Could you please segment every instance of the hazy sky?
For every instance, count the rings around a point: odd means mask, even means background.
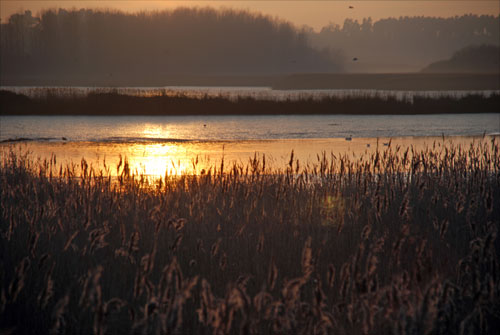
[[[0,7],[2,23],[13,13],[23,10],[30,10],[36,15],[41,9],[56,8],[76,9],[85,8],[102,8],[119,9],[127,12],[170,9],[180,6],[189,7],[204,7],[209,6],[217,8],[225,7],[227,8],[246,9],[281,18],[292,22],[298,26],[307,25],[317,30],[331,23],[342,24],[346,17],[359,19],[370,17],[375,20],[387,17],[412,16],[436,16],[447,17],[471,13],[496,15],[500,14],[500,0],[448,0],[444,1],[430,0],[420,0],[416,1],[398,0],[387,1],[369,0],[362,1],[350,0],[332,0],[314,1],[300,0],[292,1],[288,0],[272,1],[265,0],[257,1],[235,1],[231,0],[217,1],[155,0],[136,0],[132,1],[118,0],[49,0],[45,1],[41,0],[0,0]]]

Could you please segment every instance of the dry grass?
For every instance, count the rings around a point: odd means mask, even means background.
[[[120,166],[117,181],[81,163],[82,175],[76,175],[74,167],[58,165],[56,158],[41,162],[19,153],[5,154],[0,171],[1,194],[0,229],[0,331],[18,333],[121,334],[125,333],[194,334],[489,334],[500,326],[500,276],[498,260],[500,245],[496,238],[500,219],[500,148],[493,138],[467,147],[435,146],[422,151],[391,148],[358,160],[324,155],[315,163],[303,166],[291,156],[289,165],[278,171],[270,171],[263,158],[252,158],[246,166],[217,166],[198,176],[167,177],[154,181],[130,174],[125,163]]]

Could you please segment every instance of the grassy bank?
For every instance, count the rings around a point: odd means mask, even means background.
[[[278,171],[270,171],[263,159],[253,158],[246,166],[214,167],[197,176],[167,177],[149,182],[139,176],[132,176],[126,163],[113,168],[119,172],[119,179],[113,180],[81,163],[82,175],[76,176],[74,166],[60,166],[55,156],[47,161],[36,161],[23,153],[5,153],[0,171],[0,256],[1,268],[0,330],[18,333],[65,333],[78,334],[101,333],[270,334],[378,334],[489,334],[500,326],[500,285],[498,257],[500,249],[497,233],[500,220],[500,146],[493,140],[465,147],[437,145],[427,149],[402,152],[396,147],[356,160],[325,155],[314,164],[303,166],[291,156],[289,165]]]
[[[170,96],[164,95],[147,97],[126,95],[111,92],[105,93],[94,92],[87,95],[66,95],[48,94],[40,96],[31,97],[3,90],[0,94],[1,115],[246,115],[341,114],[426,114],[459,113],[497,113],[500,108],[500,95],[494,94],[488,97],[477,95],[470,95],[458,98],[450,97],[414,97],[412,101],[406,100],[400,100],[394,97],[373,96],[359,97],[325,97],[318,99],[311,98],[283,100],[262,100],[250,97],[232,99],[224,96],[207,96],[200,98],[190,97],[183,95]]]

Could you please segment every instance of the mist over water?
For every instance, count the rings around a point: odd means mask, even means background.
[[[498,46],[499,42],[499,17],[484,15],[464,15],[449,18],[431,17],[410,17],[388,18],[373,21],[369,17],[359,21],[347,18],[342,25],[334,24],[325,27],[319,32],[310,31],[308,35],[312,45],[318,48],[340,48],[348,61],[356,57],[356,62],[346,61],[344,69],[349,72],[407,72],[420,71],[430,63],[450,58],[455,52],[467,46],[488,44]],[[467,64],[456,68],[457,72],[467,71]],[[476,63],[479,58],[469,60],[469,65]],[[498,72],[498,60],[492,70]],[[498,48],[494,53],[498,59]]]

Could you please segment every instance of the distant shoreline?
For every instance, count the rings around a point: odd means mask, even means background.
[[[167,75],[159,74],[153,77],[141,78],[132,78],[127,74],[116,73],[106,78],[62,75],[54,76],[14,76],[2,75],[0,79],[0,86],[36,86],[49,87],[54,86],[115,87],[158,87],[171,86],[246,87],[269,87],[282,90],[305,89],[358,89],[427,91],[432,90],[500,90],[500,73],[488,73],[321,73],[251,75]]]
[[[457,98],[444,96],[440,97],[428,97],[424,96],[414,97],[413,101],[401,100],[394,97],[377,96],[345,97],[324,97],[320,99],[307,98],[295,100],[267,100],[250,97],[242,97],[234,99],[223,96],[205,96],[200,98],[192,97],[181,94],[174,96],[163,95],[146,97],[121,94],[113,92],[104,93],[94,92],[84,96],[71,95],[67,96],[62,96],[52,93],[40,96],[32,97],[7,91],[0,91],[0,115],[166,115],[178,116],[187,115],[326,115],[345,114],[368,115],[403,115],[481,113],[497,113],[500,109],[500,94],[493,94],[487,97],[473,94]]]
[[[0,90],[0,115],[117,115],[170,115],[174,116],[191,115],[325,115],[346,114],[369,115],[407,115],[430,114],[491,113],[497,113],[500,109],[500,94],[493,94],[487,97],[479,95],[468,95],[460,98],[448,97],[414,97],[412,101],[400,100],[393,97],[376,96],[358,97],[326,97],[319,99],[307,98],[295,100],[262,100],[250,97],[242,97],[234,99],[218,96],[205,96],[201,98],[189,97],[185,95],[170,96],[164,95],[147,97],[126,95],[113,92],[107,93],[90,93],[85,96],[48,94],[44,96],[30,97],[4,90]]]

